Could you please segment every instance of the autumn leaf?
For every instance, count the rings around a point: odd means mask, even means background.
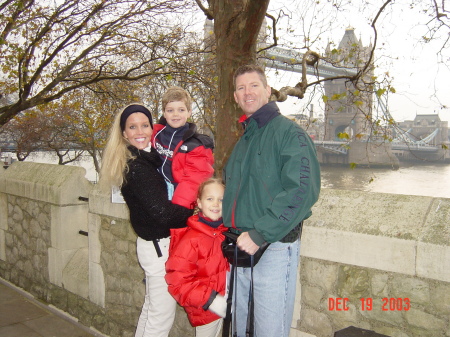
[[[386,92],[386,89],[381,89],[381,88],[377,90],[376,93],[377,96],[380,97]]]

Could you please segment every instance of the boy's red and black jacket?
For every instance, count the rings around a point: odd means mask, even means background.
[[[194,208],[196,200],[198,188],[201,183],[211,177],[214,172],[213,166],[214,162],[213,152],[214,144],[212,139],[208,136],[196,132],[197,126],[193,123],[187,123],[188,127],[182,136],[181,140],[175,146],[173,152],[167,151],[168,157],[164,164],[171,166],[172,183],[176,186],[172,202],[188,208]],[[159,147],[169,150],[169,145],[158,143],[162,140],[157,135],[166,128],[166,120],[162,116],[159,123],[154,125],[152,137],[152,145],[155,149]]]

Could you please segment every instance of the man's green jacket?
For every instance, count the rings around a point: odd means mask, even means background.
[[[235,147],[225,167],[223,176],[226,186],[223,202],[223,218],[225,226],[234,228],[240,231],[248,231],[251,238],[258,246],[265,241],[272,243],[281,240],[302,221],[311,215],[311,208],[318,199],[320,188],[320,169],[316,154],[315,146],[310,137],[299,125],[281,115],[275,102],[269,102],[243,122],[246,130]]]

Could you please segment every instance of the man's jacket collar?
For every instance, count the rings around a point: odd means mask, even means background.
[[[280,114],[279,109],[275,101],[271,101],[263,106],[248,118],[244,114],[239,120],[240,123],[243,123],[244,127],[249,123],[251,119],[255,120],[259,128],[263,127]]]

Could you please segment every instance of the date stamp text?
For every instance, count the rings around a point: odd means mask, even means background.
[[[411,307],[410,298],[389,298],[385,297],[377,300],[381,305],[381,311],[408,311]],[[349,311],[349,298],[328,298],[328,311]],[[359,301],[360,301],[359,306],[362,311],[372,311],[374,307],[375,303],[374,299],[370,298],[360,298]]]

